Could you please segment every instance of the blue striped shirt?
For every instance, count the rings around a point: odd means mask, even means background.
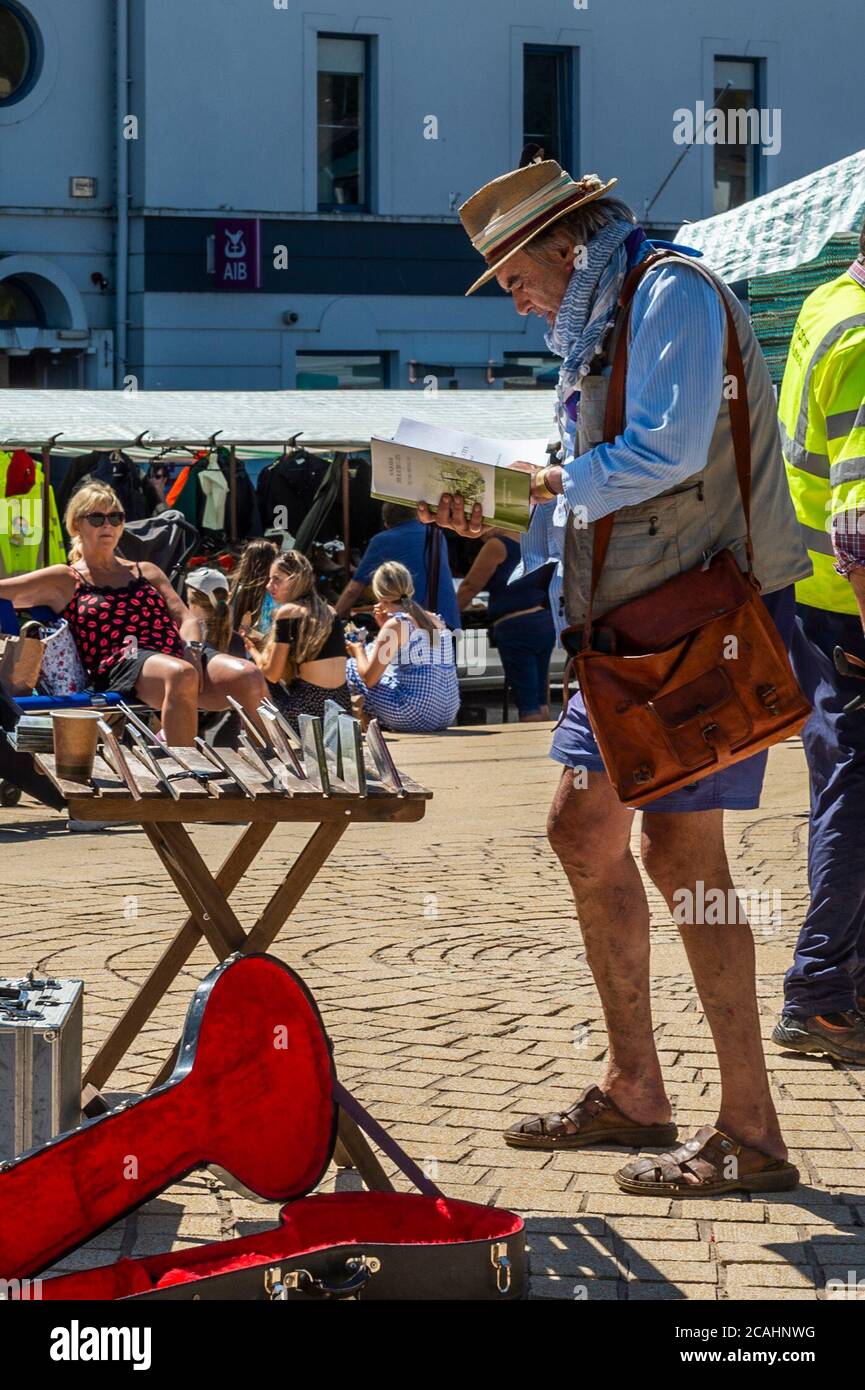
[[[634,295],[630,326],[624,433],[612,443],[601,443],[582,455],[575,455],[575,425],[572,421],[562,442],[564,497],[535,506],[528,530],[521,539],[522,560],[514,579],[554,559],[557,563],[550,587],[550,600],[558,634],[565,624],[562,599],[564,530],[570,510],[590,523],[615,510],[647,501],[705,468],[723,393],[725,316],[718,294],[702,276],[673,263],[648,272]],[[638,261],[655,249],[649,241],[643,243]]]

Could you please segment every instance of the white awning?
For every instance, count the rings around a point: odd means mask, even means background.
[[[372,435],[391,436],[404,415],[434,425],[497,438],[555,438],[554,394],[547,390],[427,391],[349,390],[338,391],[190,392],[35,390],[0,390],[0,448],[38,450],[49,444],[58,449],[203,447],[225,444],[251,448],[282,447],[295,439],[311,448],[349,450],[367,448]]]
[[[730,281],[792,269],[815,259],[833,234],[860,232],[865,214],[865,149],[730,211],[696,223],[685,223],[676,234],[676,241],[702,251],[708,266]]]

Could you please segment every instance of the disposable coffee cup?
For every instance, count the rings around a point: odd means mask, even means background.
[[[92,775],[97,742],[99,711],[51,711],[56,773],[63,780],[89,782]]]

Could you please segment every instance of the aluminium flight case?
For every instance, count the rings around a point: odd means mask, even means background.
[[[83,982],[76,979],[58,980],[31,972],[24,979],[0,978],[0,1163],[10,1160],[79,1125],[81,1101],[83,1002]]]

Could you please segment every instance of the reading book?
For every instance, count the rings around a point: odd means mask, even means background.
[[[513,530],[526,530],[529,524],[531,473],[513,467],[519,461],[541,467],[547,460],[547,440],[499,440],[480,437],[403,418],[393,439],[371,437],[372,493],[380,500],[402,503],[424,502],[435,508],[442,493],[461,493],[468,507],[480,501],[485,521]]]

